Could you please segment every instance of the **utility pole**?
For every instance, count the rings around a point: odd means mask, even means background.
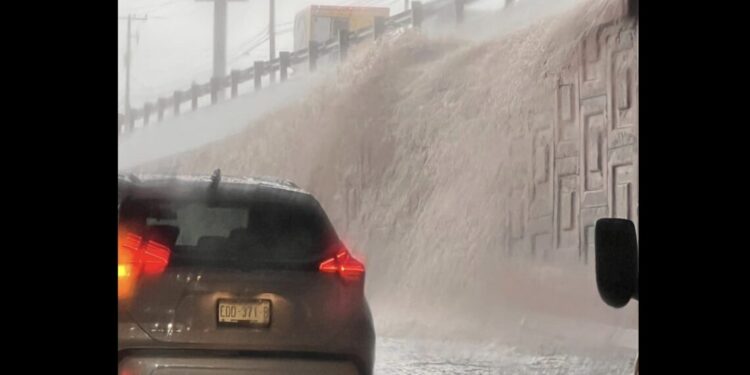
[[[269,61],[273,60],[276,56],[275,47],[275,0],[269,0],[269,14],[270,18],[269,23],[269,50],[270,54]],[[271,84],[275,82],[276,75],[274,70],[271,70],[269,74]]]
[[[227,3],[230,1],[246,1],[244,0],[195,0],[198,1],[214,1],[214,38],[213,42],[214,46],[213,53],[213,79],[222,80],[226,77],[226,46],[227,24]],[[224,98],[225,90],[221,88],[218,92],[218,99],[220,100]]]
[[[125,60],[126,73],[125,94],[125,109],[124,118],[125,122],[129,127],[130,121],[131,108],[130,103],[130,87],[131,77],[130,79],[131,59],[132,54],[131,45],[131,38],[132,40],[131,27],[132,21],[147,21],[148,16],[139,17],[129,13],[127,17],[118,17],[118,19],[127,19],[127,36]]]
[[[404,0],[404,8],[405,12],[407,10],[409,10],[409,0]]]

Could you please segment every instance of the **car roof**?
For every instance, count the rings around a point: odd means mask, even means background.
[[[165,195],[182,196],[189,196],[200,195],[210,190],[216,176],[202,175],[166,175],[154,174],[124,175],[120,174],[118,178],[120,192],[126,195],[137,197],[144,197]],[[300,203],[312,201],[318,204],[317,200],[309,193],[290,181],[272,177],[246,177],[220,176],[212,193],[221,199],[232,200],[243,200],[263,196],[295,201]]]
[[[310,194],[291,181],[279,178],[267,176],[252,176],[248,177],[226,176],[221,175],[220,178],[220,184],[244,185],[249,187],[254,186],[261,186],[306,194]],[[177,182],[186,184],[212,182],[213,175],[178,175],[156,174],[146,174],[132,175],[128,175],[132,182],[144,186],[153,185],[157,185],[165,183],[173,183]]]

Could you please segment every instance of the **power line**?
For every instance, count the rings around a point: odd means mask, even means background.
[[[276,56],[275,46],[276,36],[275,25],[275,0],[269,0],[269,22],[268,26],[269,42],[269,60],[273,60]],[[276,78],[275,71],[270,71],[270,82],[274,83]]]
[[[127,20],[127,32],[126,53],[125,57],[126,71],[125,103],[125,117],[126,123],[130,124],[130,114],[131,110],[130,101],[130,82],[131,58],[132,54],[131,47],[131,41],[132,37],[131,32],[131,27],[132,21],[146,21],[148,16],[139,17],[129,13],[127,17],[118,17],[118,19],[123,19]]]
[[[253,48],[257,48],[256,45],[260,43],[261,44],[268,40],[265,30],[261,30],[258,34],[254,35],[250,40],[243,42],[240,48],[241,52],[233,55],[230,65],[234,63],[238,60],[248,51],[247,46]],[[155,87],[151,86],[147,91],[165,92],[170,91],[172,88],[179,87],[179,89],[184,89],[185,84],[186,80],[184,75],[179,78],[175,79],[168,82],[162,83]],[[211,60],[206,60],[184,74],[192,78],[197,76],[206,75],[211,71]],[[133,83],[140,83],[140,80],[135,79]]]
[[[261,38],[267,38],[260,41],[263,42],[268,41],[267,26],[237,47],[235,48],[241,51],[233,55],[233,61],[236,61],[239,57],[247,53],[246,46],[254,46],[251,48],[255,48],[255,46]],[[286,22],[284,23],[276,24],[276,30],[275,35],[279,35],[287,33],[291,31],[293,22]]]
[[[241,52],[232,57],[230,65],[244,56],[249,51],[251,51],[266,42],[268,38],[265,28],[248,40],[241,43],[238,48]],[[180,82],[184,82],[184,80],[180,79],[161,84],[156,87],[149,87],[147,91],[167,91],[166,88],[176,87]],[[192,77],[199,75],[204,75],[209,69],[210,61],[198,65],[198,68],[193,70],[188,74]],[[292,22],[285,22],[278,25],[286,26],[292,24]],[[283,32],[289,32],[286,30],[280,30]],[[251,48],[245,48],[249,46]]]
[[[131,12],[135,12],[142,13],[147,12],[156,11],[167,8],[171,6],[180,3],[185,4],[189,4],[193,3],[189,0],[171,0],[160,3],[145,5],[132,7],[132,8],[128,7],[127,11]]]
[[[232,65],[245,58],[269,41],[268,24],[266,26],[231,49],[235,51],[232,55],[228,65]],[[190,0],[170,0],[148,6],[142,6],[137,9],[149,9],[152,11],[162,11],[180,4],[185,4],[192,3],[193,5],[189,11],[199,10],[199,4]],[[172,88],[185,89],[184,85],[179,84],[185,82],[184,78],[180,79],[175,79],[167,83],[160,84],[156,87],[152,86],[153,81],[143,82],[148,88],[144,87],[145,91],[158,92],[165,92]],[[393,4],[401,0],[362,0],[356,1],[348,0],[336,1],[339,5],[379,5],[384,3]],[[210,71],[211,60],[206,60],[204,63],[196,64],[195,68],[189,70],[188,75],[192,78],[207,75]],[[279,23],[275,23],[275,31],[274,35],[283,35],[292,32],[294,21],[290,21]],[[203,60],[204,52],[207,48],[204,48],[200,53],[196,52],[195,57],[192,61]],[[235,36],[238,31],[238,27],[241,23],[234,22],[231,27],[231,31]],[[247,14],[258,8],[250,5],[242,19],[247,18]],[[141,83],[139,79],[133,82]],[[170,13],[169,16],[174,16],[174,13]]]
[[[246,56],[264,44],[269,41],[269,36],[264,34],[262,39],[256,41],[246,49],[245,49],[234,57],[230,63],[230,65],[235,63],[241,59],[242,57]],[[275,35],[281,35],[289,33],[293,30],[291,26],[283,29],[277,29]]]

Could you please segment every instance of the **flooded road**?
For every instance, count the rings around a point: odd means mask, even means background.
[[[635,352],[609,353],[597,356],[572,355],[559,352],[553,348],[541,348],[535,352],[523,351],[513,347],[489,343],[465,342],[452,342],[379,337],[377,341],[375,375],[438,374],[472,375],[485,374],[522,375],[530,374],[545,375],[562,375],[633,374]]]

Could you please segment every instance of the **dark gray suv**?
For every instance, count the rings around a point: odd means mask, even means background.
[[[212,176],[185,177],[159,176],[120,177],[119,208],[118,270],[119,328],[118,336],[119,374],[155,374],[372,374],[375,338],[371,313],[364,295],[365,268],[341,242],[320,205],[314,197],[288,182],[251,178],[222,178],[217,170]]]

